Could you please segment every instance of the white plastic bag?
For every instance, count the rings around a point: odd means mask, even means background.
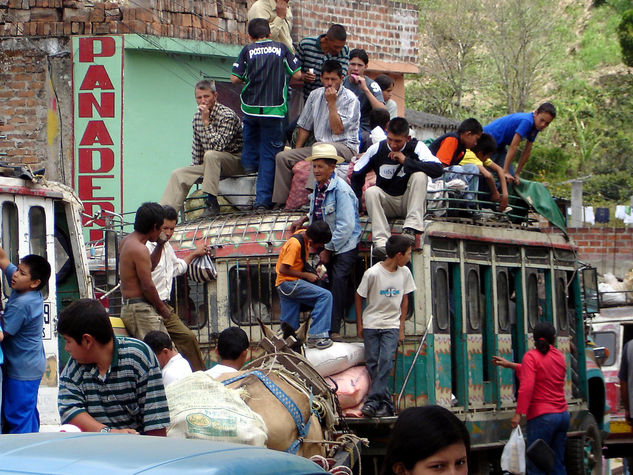
[[[512,432],[510,437],[503,450],[501,458],[501,467],[504,472],[508,472],[517,475],[522,475],[526,473],[525,442],[519,425]]]

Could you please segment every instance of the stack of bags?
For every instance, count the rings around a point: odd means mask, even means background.
[[[364,345],[360,343],[353,343],[335,342],[331,347],[324,350],[312,349],[306,349],[306,357],[319,374],[325,378],[332,388],[336,388],[336,392],[344,417],[363,417],[360,410],[371,385],[369,374],[364,364]]]

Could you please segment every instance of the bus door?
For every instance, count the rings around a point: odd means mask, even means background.
[[[511,276],[511,270],[506,267],[495,267],[495,277],[494,286],[495,292],[493,293],[496,304],[496,354],[510,361],[514,360],[514,352],[512,342],[511,327],[516,328],[516,312],[512,284],[514,280]],[[495,396],[498,407],[505,407],[514,405],[514,372],[511,370],[506,370],[502,368],[498,368],[496,373]]]
[[[456,378],[454,360],[451,349],[453,328],[456,321],[451,316],[451,298],[452,294],[451,287],[451,268],[453,264],[446,262],[431,262],[432,280],[432,305],[434,318],[432,335],[428,335],[434,344],[428,348],[433,348],[435,376],[434,403],[449,407],[452,403],[453,395],[457,396],[458,392],[455,384]]]

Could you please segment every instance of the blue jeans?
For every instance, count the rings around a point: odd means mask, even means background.
[[[388,388],[388,380],[394,366],[393,362],[398,343],[399,328],[381,329],[370,329],[364,328],[363,332],[366,366],[371,378],[371,387],[366,402],[378,409],[384,403],[393,409],[393,405],[391,399],[391,395]]]
[[[330,263],[326,266],[328,273],[333,302],[332,307],[331,332],[336,333],[340,332],[341,321],[344,319],[345,301],[349,293],[348,284],[349,276],[353,269],[358,257],[358,248],[339,254],[332,255]]]
[[[473,201],[475,198],[476,185],[479,181],[474,179],[479,176],[479,170],[476,164],[467,164],[465,165],[455,165],[446,168],[444,174],[445,184],[454,179],[459,179],[463,181],[467,184],[467,191],[463,192],[463,198],[468,201]]]
[[[256,196],[254,206],[262,206],[271,207],[275,173],[275,157],[277,153],[283,150],[283,118],[263,117],[244,115],[243,120],[243,137],[244,141],[241,158],[242,165],[249,173],[258,169],[258,174],[256,186]]]
[[[555,452],[555,462],[553,471],[551,473],[554,475],[562,475],[566,474],[564,462],[567,437],[567,433],[570,423],[570,416],[569,412],[563,412],[561,413],[555,413],[545,414],[528,420],[526,428],[527,430],[527,448],[538,439],[543,439],[547,444]],[[537,469],[528,458],[527,471],[528,475],[540,475],[546,473]]]
[[[329,336],[331,314],[332,310],[332,295],[330,291],[302,279],[292,281],[284,281],[277,286],[277,290],[280,298],[281,316],[281,321],[288,323],[296,330],[299,326],[301,304],[305,304],[313,307],[311,315],[312,319],[308,333],[308,338],[324,338]]]

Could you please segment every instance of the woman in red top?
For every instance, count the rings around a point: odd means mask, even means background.
[[[556,331],[553,325],[547,322],[538,322],[534,328],[533,336],[536,349],[528,351],[524,356],[521,364],[513,363],[497,356],[493,357],[493,363],[503,367],[515,369],[520,383],[516,411],[511,420],[512,428],[518,426],[524,413],[527,417],[527,440],[528,448],[536,439],[543,439],[555,452],[555,465],[552,473],[556,475],[565,474],[564,459],[566,442],[570,419],[564,392],[566,369],[564,355],[552,345],[555,341]],[[528,471],[529,475],[545,473],[538,470],[528,459]]]

